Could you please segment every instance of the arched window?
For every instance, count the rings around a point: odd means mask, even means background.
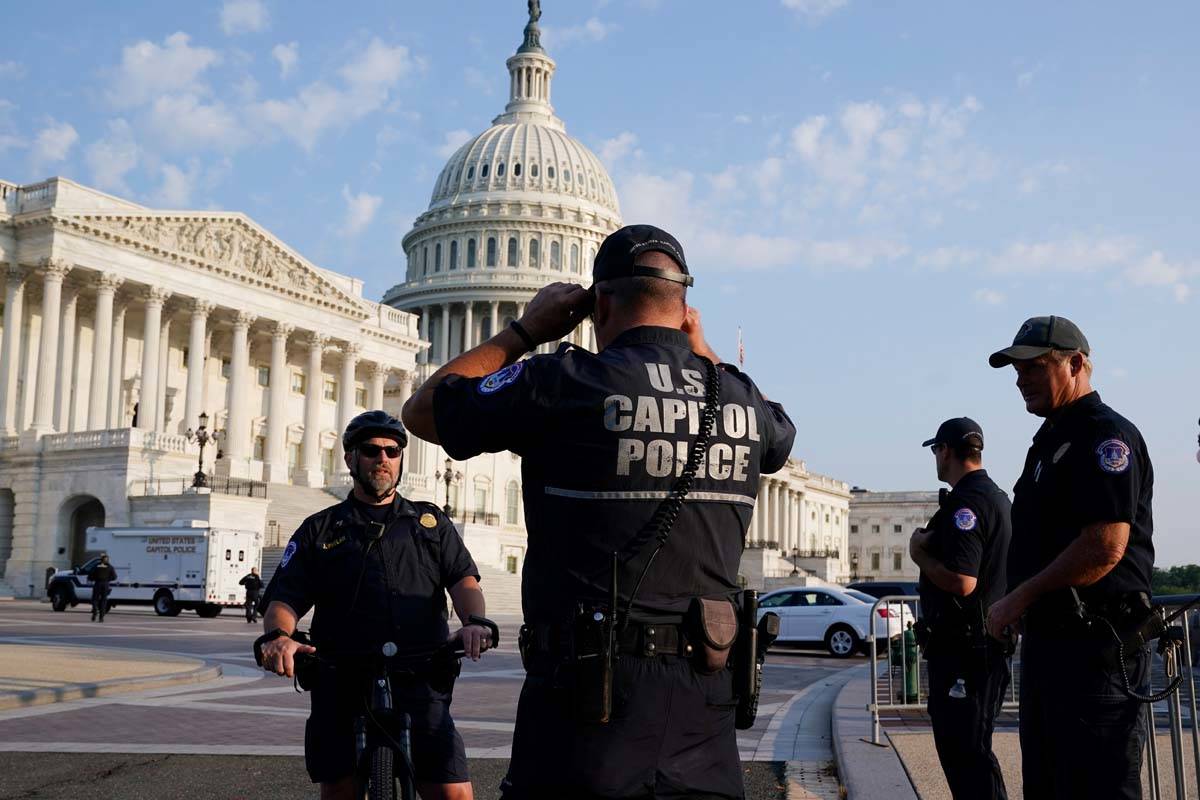
[[[467,249],[466,264],[467,268],[475,268],[477,265],[477,249],[476,240],[472,238],[467,241]]]
[[[550,249],[550,268],[554,270],[562,270],[561,257],[561,244],[556,240],[551,242]]]
[[[449,270],[456,270],[458,267],[458,243],[456,240],[450,242],[449,259]]]
[[[487,239],[486,252],[486,266],[491,267],[495,267],[497,258],[497,245],[495,237],[490,237]]]
[[[547,170],[548,179],[554,180],[555,176],[555,167],[552,165],[548,165]]]
[[[571,272],[578,273],[579,271],[579,246],[573,242],[570,249],[569,266]]]
[[[503,177],[505,173],[505,162],[500,162],[497,167],[496,173],[497,177]]]
[[[563,181],[567,183],[571,182],[571,173],[569,168],[563,170]]]
[[[489,174],[489,163],[484,163],[481,168],[480,174],[482,178],[487,178]]]
[[[507,266],[512,267],[518,267],[518,241],[516,237],[510,237],[508,241],[507,250]]]
[[[537,239],[531,239],[529,243],[529,252],[528,265],[532,268],[538,268],[540,251],[539,242]]]
[[[513,177],[520,177],[522,169],[521,164],[518,162],[514,164],[513,171]]]
[[[442,256],[442,246],[440,242],[435,245],[434,272],[441,272]]]
[[[531,165],[531,177],[536,178],[539,176],[539,165],[535,164]]]
[[[427,245],[423,249],[423,257],[422,274],[427,276],[429,265],[429,249]]]
[[[474,176],[474,165],[468,167],[467,176],[468,181],[472,180]]]
[[[508,484],[506,491],[506,511],[505,522],[509,525],[517,525],[518,521],[520,490],[519,484],[514,480]]]

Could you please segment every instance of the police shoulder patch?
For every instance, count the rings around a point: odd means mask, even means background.
[[[480,394],[488,395],[496,392],[513,383],[522,371],[524,364],[523,360],[517,362],[487,376],[479,383],[478,390]]]
[[[287,545],[281,557],[279,564],[279,568],[286,568],[288,564],[299,548],[296,541],[292,540]]]
[[[423,513],[419,519],[419,524],[423,527],[431,529],[437,527],[437,518],[431,513]]]
[[[974,530],[977,525],[977,515],[969,508],[964,507],[955,512],[954,517],[955,524],[958,529],[964,531]]]
[[[1101,443],[1096,449],[1099,465],[1103,471],[1114,474],[1119,474],[1124,472],[1129,468],[1131,451],[1128,445],[1120,439],[1112,438]]]

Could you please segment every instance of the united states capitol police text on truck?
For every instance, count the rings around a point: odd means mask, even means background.
[[[92,584],[88,576],[101,552],[107,553],[118,579],[111,584],[110,605],[151,605],[159,616],[175,616],[185,609],[193,609],[201,617],[216,617],[224,607],[241,607],[244,597],[239,581],[252,566],[261,568],[262,533],[253,531],[209,527],[202,521],[181,521],[170,526],[125,528],[92,527],[87,529],[87,552],[97,556],[69,570],[59,570],[50,579],[48,593],[55,611],[91,601]]]

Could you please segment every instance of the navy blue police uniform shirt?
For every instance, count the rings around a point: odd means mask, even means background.
[[[380,507],[364,504],[351,497],[306,519],[290,540],[268,589],[267,602],[277,600],[288,604],[301,617],[315,606],[311,633],[319,649],[361,651],[391,640],[401,647],[441,644],[449,635],[445,591],[467,576],[479,578],[478,570],[457,529],[439,508],[430,503],[410,501],[397,495],[391,504]],[[374,521],[386,525],[384,535],[374,540]]]
[[[951,571],[978,579],[973,594],[963,598],[940,589],[922,573],[919,584],[923,613],[935,618],[958,613],[963,609],[974,609],[976,602],[980,602],[984,611],[1007,592],[1006,563],[1012,533],[1010,500],[982,468],[965,474],[950,491],[943,490],[939,496],[939,508],[930,521],[929,553]]]
[[[1048,566],[1088,525],[1107,522],[1124,522],[1130,525],[1129,543],[1119,563],[1095,584],[1078,589],[1082,599],[1105,602],[1131,592],[1150,592],[1154,557],[1152,508],[1153,470],[1145,443],[1136,426],[1102,402],[1098,393],[1092,391],[1046,420],[1038,431],[1029,450],[1022,474],[1014,488],[1013,537],[1008,564],[1010,590]]]
[[[570,620],[578,603],[602,602],[609,594],[612,556],[639,534],[683,470],[689,448],[699,429],[705,394],[706,362],[692,352],[687,335],[678,329],[646,326],[624,332],[598,355],[564,345],[555,353],[522,360],[484,378],[449,377],[435,389],[434,403],[437,434],[448,455],[461,460],[486,452],[509,450],[521,456],[528,548],[523,569],[523,610],[528,623]],[[637,611],[676,614],[686,610],[691,598],[729,596],[737,591],[738,566],[761,475],[777,471],[786,463],[796,433],[781,405],[765,400],[751,380],[731,365],[721,365],[721,405],[706,457],[667,542],[638,592]],[[620,594],[625,600],[654,545],[648,545],[619,569]]]

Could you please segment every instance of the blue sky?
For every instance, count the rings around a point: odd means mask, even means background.
[[[681,238],[699,280],[694,295],[718,352],[734,357],[737,326],[744,328],[748,371],[790,411],[799,429],[796,452],[814,469],[874,489],[934,488],[931,462],[919,444],[944,417],[968,414],[986,429],[986,465],[1002,486],[1012,487],[1037,420],[1025,414],[1010,370],[990,370],[985,356],[1008,341],[1028,315],[1058,313],[1077,321],[1091,341],[1103,398],[1142,427],[1155,462],[1158,563],[1200,562],[1194,501],[1200,470],[1195,457],[1200,398],[1200,249],[1196,221],[1199,57],[1192,41],[1200,10],[1190,3],[907,3],[854,0],[757,0],[737,5],[711,0],[544,0],[544,42],[559,66],[552,98],[569,131],[596,151],[612,171],[626,221],[661,223]],[[400,239],[427,202],[434,177],[455,146],[486,127],[507,99],[504,60],[520,42],[526,4],[517,0],[328,3],[232,0],[222,3],[22,4],[6,12],[6,49],[0,57],[0,178],[29,183],[57,173],[157,207],[241,209],[321,266],[362,277],[373,299],[404,275]]]

